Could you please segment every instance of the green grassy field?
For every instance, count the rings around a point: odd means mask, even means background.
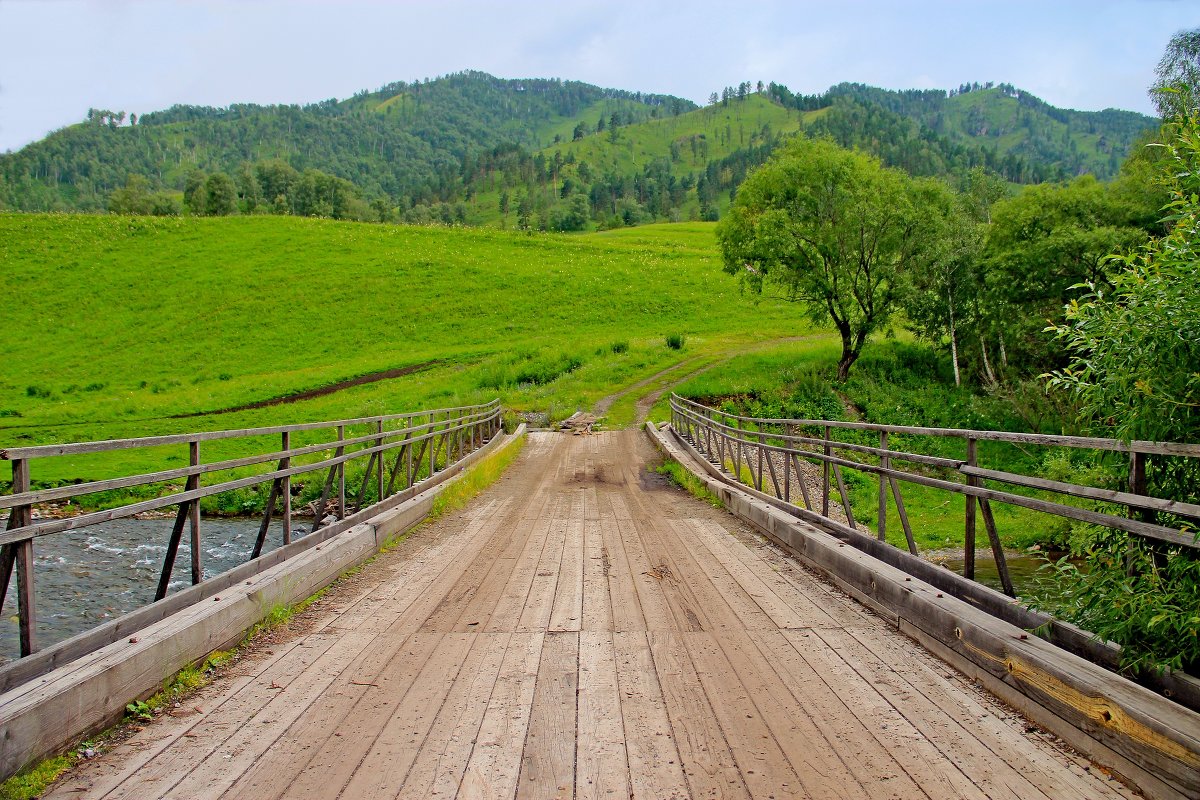
[[[735,281],[721,272],[711,224],[658,225],[591,235],[530,235],[500,231],[371,225],[282,217],[156,219],[94,216],[0,215],[0,263],[4,264],[6,334],[0,346],[0,447],[341,418],[483,401],[499,395],[513,409],[547,411],[560,418],[685,359],[716,357],[756,343],[809,332],[796,307],[741,295]],[[34,464],[34,483],[91,477],[158,464],[158,453],[129,451],[116,457],[55,459]],[[371,383],[306,401],[247,411],[171,420],[171,415],[219,410],[312,389],[370,373],[435,362],[407,377]],[[632,422],[632,400],[612,410],[615,424]],[[683,335],[683,350],[667,348],[666,336]]]

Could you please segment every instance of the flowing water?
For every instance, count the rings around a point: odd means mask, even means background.
[[[174,519],[144,520],[124,519],[36,539],[34,576],[37,620],[36,637],[41,649],[152,602],[156,590]],[[258,518],[204,518],[201,525],[202,562],[205,579],[216,576],[248,560],[261,524]],[[0,662],[19,655],[15,572],[4,602],[0,631]],[[177,591],[191,584],[191,554],[186,527],[174,566],[168,592]],[[275,522],[268,534],[264,553],[274,549],[282,543],[282,524]],[[294,537],[307,528],[294,525]]]

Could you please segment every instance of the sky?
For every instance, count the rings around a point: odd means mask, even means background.
[[[139,114],[181,104],[224,106],[234,103],[306,103],[471,68],[507,78],[556,77],[621,89],[678,95],[703,104],[711,92],[746,80],[783,83],[795,92],[817,93],[846,80],[890,88],[952,88],[967,82],[1008,82],[1060,107],[1095,110],[1111,107],[1154,113],[1146,92],[1168,39],[1178,30],[1200,26],[1200,0],[811,0],[735,2],[636,0],[402,0],[0,0],[0,151],[15,150],[63,126],[83,120],[90,106]]]

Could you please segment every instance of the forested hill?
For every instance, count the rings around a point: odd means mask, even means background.
[[[329,100],[309,105],[233,105],[227,108],[181,106],[139,116],[99,109],[89,109],[87,121],[63,129],[15,153],[0,156],[0,204],[22,210],[103,210],[111,191],[124,185],[130,173],[146,176],[155,187],[180,190],[192,169],[237,175],[241,165],[279,159],[299,171],[314,169],[351,181],[364,196],[423,203],[458,198],[463,159],[505,143],[533,150],[570,135],[578,121],[617,118],[621,124],[692,110],[696,105],[680,98],[604,89],[580,82],[553,80],[502,80],[480,72],[465,72],[427,81],[397,82],[343,101]]]
[[[236,105],[221,109],[181,106],[140,116],[92,108],[87,118],[17,152],[0,155],[0,208],[23,210],[119,210],[140,213],[192,213],[271,212],[351,218],[533,226],[569,230],[658,220],[719,217],[741,179],[790,135],[828,135],[843,146],[858,147],[912,173],[961,179],[973,168],[985,168],[1016,184],[1061,180],[1087,173],[1110,179],[1139,136],[1157,124],[1155,119],[1126,111],[1081,112],[1058,109],[1010,86],[965,85],[953,91],[891,91],[843,83],[820,95],[796,95],[780,84],[742,84],[714,94],[704,109],[679,98],[606,89],[568,80],[503,80],[478,72],[464,72],[432,80],[396,83],[346,99],[303,106]]]
[[[1153,118],[1136,112],[1110,109],[1092,113],[1058,108],[1009,84],[964,84],[949,92],[941,90],[890,91],[860,84],[842,83],[820,96],[793,96],[786,88],[772,83],[767,92],[779,102],[803,109],[849,103],[885,110],[918,123],[921,128],[955,142],[981,146],[996,153],[1001,172],[1016,182],[1038,182],[1054,177],[1091,173],[1102,179],[1113,178],[1136,140],[1159,123]],[[1022,163],[1033,173],[1023,176],[1016,174]]]

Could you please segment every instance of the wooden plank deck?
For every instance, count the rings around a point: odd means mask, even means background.
[[[1030,725],[878,619],[747,531],[735,519],[676,490],[645,468],[655,455],[642,434],[630,431],[588,436],[533,434],[517,465],[469,508],[424,528],[309,613],[304,633],[273,644],[169,717],[159,719],[110,752],[80,766],[46,796],[57,798],[450,798],[953,798],[1096,798],[1137,796]]]

